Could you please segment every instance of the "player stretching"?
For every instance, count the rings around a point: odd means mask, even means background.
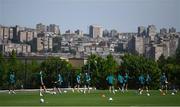
[[[46,88],[44,84],[42,71],[40,71],[39,74],[39,79],[40,91],[40,96],[44,96],[42,95],[43,89],[45,93],[46,91],[47,93]]]
[[[90,93],[90,88],[89,90],[90,86],[90,81],[91,79],[89,74],[87,73],[85,73],[85,80],[84,93],[86,93],[86,87],[88,89],[88,93]]]
[[[122,92],[124,92],[124,78],[119,72],[118,77],[117,79],[118,81],[119,90]]]
[[[9,77],[9,94],[12,94],[10,93],[15,94],[14,88],[15,86],[15,76],[14,72],[10,72]]]
[[[141,95],[143,91],[144,87],[145,79],[143,74],[141,74],[138,79],[139,81],[139,94]]]
[[[73,93],[76,87],[77,88],[77,92],[79,92],[79,90],[81,82],[81,73],[77,75],[76,78],[76,86],[75,84],[73,91],[72,89]]]
[[[114,85],[114,77],[111,73],[109,76],[107,76],[106,80],[108,84],[109,88],[109,92],[111,93],[111,91],[115,94],[114,88],[113,83]]]
[[[63,80],[61,74],[60,76],[60,72],[57,76],[57,79],[54,83],[54,89],[53,89],[55,93],[55,88],[59,93],[63,93],[61,91],[61,87]]]
[[[151,80],[151,78],[149,74],[148,73],[146,74],[145,85],[146,90],[148,97],[150,95],[149,92],[149,87]]]
[[[167,87],[168,83],[167,78],[165,74],[166,73],[163,73],[160,78],[160,81],[161,87],[160,91],[162,95],[166,95],[164,94],[167,93]],[[165,89],[165,93],[164,91]]]

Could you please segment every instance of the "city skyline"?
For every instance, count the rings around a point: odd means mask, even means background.
[[[34,0],[28,1],[30,0],[0,0],[0,24],[4,25],[11,26],[17,25],[30,27],[34,28],[37,23],[41,22],[46,25],[52,24],[56,24],[60,26],[61,33],[69,29],[74,31],[74,30],[78,29],[82,30],[86,33],[88,33],[88,25],[99,25],[108,30],[112,29],[116,29],[120,32],[137,32],[137,26],[146,26],[153,24],[159,29],[164,27],[166,28],[175,27],[180,32],[180,21],[178,20],[180,17],[180,13],[178,12],[180,1],[178,0],[155,0],[157,1],[151,0],[111,0],[113,1],[107,0],[85,0],[87,1],[79,0],[37,0],[39,1]]]

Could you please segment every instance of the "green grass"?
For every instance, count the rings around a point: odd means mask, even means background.
[[[135,90],[127,91],[129,92],[123,93],[118,92],[114,95],[115,94],[111,94],[107,91],[97,90],[99,91],[93,91],[93,92],[89,94],[77,93],[78,92],[73,93],[70,91],[69,91],[66,93],[53,95],[49,94],[45,94],[43,97],[45,101],[45,103],[40,103],[40,97],[38,92],[18,92],[14,95],[10,95],[7,93],[0,93],[0,106],[47,106],[120,106],[118,105],[125,106],[180,106],[180,95],[179,91],[176,95],[172,96],[170,91],[166,96],[161,96],[159,91],[150,91],[151,96],[148,97],[146,94],[140,95],[137,94]],[[114,98],[112,102],[108,101],[109,96],[110,97]],[[105,94],[106,97],[104,98],[103,99],[102,94]]]

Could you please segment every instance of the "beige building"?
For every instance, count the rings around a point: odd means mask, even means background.
[[[163,56],[163,48],[164,48],[162,44],[157,44],[153,46],[152,49],[153,58],[154,58],[156,62],[162,54]]]
[[[20,44],[10,43],[6,43],[8,44],[4,44],[0,45],[0,50],[4,53],[8,53],[13,51],[13,50],[17,52],[17,54],[22,53],[26,54],[24,53],[30,53],[31,51],[31,46],[26,44]]]
[[[165,57],[166,58],[170,56],[170,44],[169,40],[165,40],[162,42],[163,46],[163,54]]]
[[[100,26],[94,25],[90,25],[89,29],[89,33],[90,37],[94,38],[103,37],[103,28]]]
[[[145,50],[145,57],[147,58],[151,58],[155,60],[156,62],[162,54],[163,56],[164,54],[164,45],[162,44],[152,44],[154,43],[144,46],[146,47]]]
[[[9,28],[8,27],[4,27],[3,30],[3,39],[8,39],[9,37]]]
[[[19,34],[19,41],[22,42],[26,42],[26,31],[20,31]]]
[[[11,39],[12,41],[13,37],[13,27],[10,27],[9,30],[9,39]]]
[[[0,39],[3,40],[3,28],[4,27],[0,26]]]
[[[52,51],[53,45],[52,47],[52,42],[53,42],[51,37],[38,37],[33,39],[33,45],[32,43],[33,47],[32,46],[33,49],[32,50],[36,52],[43,52]]]
[[[3,39],[9,39],[9,27],[3,27]]]
[[[13,39],[13,28],[12,27],[8,27],[0,26],[0,39],[4,40],[5,39]]]
[[[39,33],[46,32],[46,26],[41,23],[39,23],[36,25],[36,29],[37,33]]]
[[[149,25],[147,29],[147,34],[150,38],[150,41],[154,41],[155,40],[156,30],[156,26],[154,25]]]
[[[137,53],[138,54],[143,55],[145,50],[144,49],[144,38],[140,36],[133,36],[132,41],[132,45],[133,53]]]
[[[33,38],[37,37],[37,33],[35,32],[25,31],[21,31],[20,30],[19,35],[18,41],[23,42],[28,42],[32,40],[33,40]]]

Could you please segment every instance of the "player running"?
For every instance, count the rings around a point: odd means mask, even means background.
[[[56,89],[59,93],[62,93],[61,88],[61,84],[62,86],[63,80],[61,75],[60,72],[57,76],[57,78],[55,82],[54,83],[54,89],[53,87],[54,93]]]
[[[90,86],[90,81],[91,79],[89,74],[87,73],[85,73],[85,79],[84,77],[85,80],[84,93],[86,93],[86,87],[88,89],[88,93],[90,93],[90,88],[89,90]]]
[[[43,96],[42,93],[44,89],[44,92],[47,92],[43,79],[43,75],[41,70],[39,73],[39,79],[40,91],[40,96]]]
[[[72,89],[73,93],[76,87],[77,88],[77,92],[79,92],[79,90],[81,82],[81,73],[79,73],[76,77],[76,86],[75,84],[73,91]]]
[[[165,74],[166,73],[163,73],[160,78],[160,81],[161,87],[160,91],[162,95],[166,95],[164,94],[167,93],[167,87],[168,83],[167,78]],[[164,91],[165,89],[165,93]]]
[[[126,72],[124,76],[124,83],[125,89],[127,92],[128,88],[128,84],[129,76],[127,72]]]
[[[118,77],[117,79],[118,81],[119,90],[122,92],[124,92],[124,78],[119,72]]]
[[[108,84],[109,88],[109,92],[111,93],[112,91],[115,95],[114,85],[113,87],[114,81],[114,77],[111,73],[109,76],[107,76],[106,80]]]
[[[15,73],[14,72],[10,72],[9,77],[9,94],[12,94],[10,93],[15,94],[14,87],[15,89]]]
[[[147,94],[147,95],[151,95],[149,93],[149,87],[151,80],[151,78],[149,74],[147,72],[145,80],[145,86]]]
[[[138,77],[139,83],[139,94],[141,95],[143,91],[145,82],[145,79],[143,74],[142,74]]]

